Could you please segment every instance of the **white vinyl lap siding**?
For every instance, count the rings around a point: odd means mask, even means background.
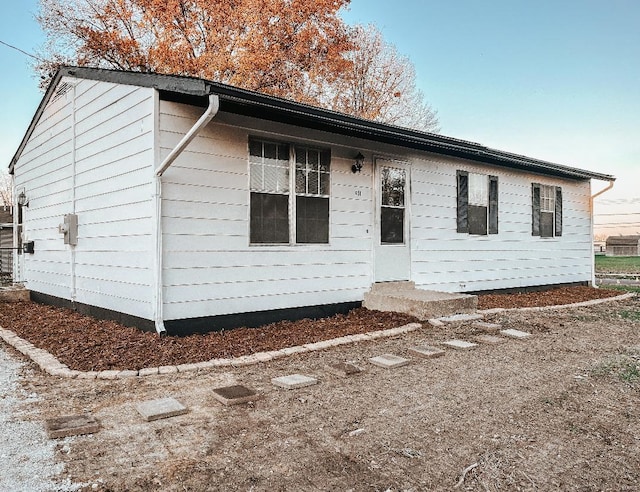
[[[591,280],[590,260],[590,220],[589,207],[590,183],[548,178],[517,171],[502,171],[497,168],[443,158],[434,160],[414,159],[413,177],[412,267],[413,279],[419,287],[448,291],[473,291],[572,282]],[[456,233],[456,170],[463,170],[494,175],[499,177],[499,231],[498,235],[478,236]],[[543,238],[531,236],[532,207],[531,203],[531,182],[563,187],[563,237]]]
[[[332,148],[330,212],[330,244],[267,246],[249,244],[249,201],[248,140],[253,131],[227,125],[223,115],[218,115],[190,145],[163,176],[163,260],[164,316],[166,320],[296,307],[361,300],[371,281],[370,262],[370,224],[372,220],[371,191],[362,181],[365,173],[356,178],[351,172],[351,160]],[[160,116],[161,157],[165,156],[200,116],[201,110],[162,100]],[[295,143],[282,136],[257,135],[268,139],[305,145],[304,131],[297,131]],[[263,133],[271,128],[263,122],[256,122]],[[318,147],[317,142],[306,142]]]
[[[153,269],[150,252],[153,244],[151,235],[154,113],[154,90],[86,80],[81,80],[63,96],[49,103],[16,167],[16,182],[23,182],[31,202],[27,212],[28,239],[35,240],[36,254],[25,256],[25,277],[31,290],[71,300],[73,288],[71,280],[72,248],[64,243],[58,228],[65,214],[75,212],[78,216],[78,243],[75,249],[75,301],[145,318],[152,318]],[[75,167],[75,194],[72,172]],[[73,97],[75,93],[75,116]]]
[[[180,155],[162,177],[162,261],[163,319],[171,320],[356,301],[360,301],[373,280],[373,254],[377,216],[373,161],[389,159],[406,162],[411,182],[410,208],[411,279],[421,288],[449,291],[474,291],[591,280],[590,183],[541,176],[453,158],[449,158],[365,140],[220,112]],[[25,238],[35,242],[35,255],[22,255],[25,284],[34,291],[149,319],[154,319],[155,185],[153,171],[202,114],[204,109],[161,100],[156,90],[87,80],[61,80],[76,85],[48,102],[15,167],[16,191],[24,189],[31,203],[25,210]],[[250,245],[249,138],[330,151],[329,244]],[[456,173],[460,171],[498,177],[499,233],[483,236],[456,232],[457,198]],[[544,238],[532,235],[531,183],[562,188],[563,236]],[[65,245],[58,228],[65,214],[78,214],[78,246]],[[361,173],[354,174],[350,169],[358,152],[367,156]]]
[[[76,289],[78,301],[144,318],[152,318],[153,267],[150,252],[153,246],[152,229],[152,196],[153,192],[152,173],[154,161],[153,142],[154,118],[154,90],[99,82],[83,81],[77,88],[76,143],[76,211],[79,223],[76,257]]]
[[[29,207],[23,208],[24,236],[26,241],[35,241],[36,255],[15,256],[19,262],[24,260],[24,268],[21,278],[31,290],[69,299],[71,283],[71,273],[68,261],[68,254],[61,240],[57,242],[53,234],[57,234],[57,228],[63,214],[68,213],[71,206],[72,194],[72,172],[73,135],[72,128],[73,108],[72,91],[51,100],[43,112],[15,167],[14,180],[17,191],[24,190],[29,199]]]

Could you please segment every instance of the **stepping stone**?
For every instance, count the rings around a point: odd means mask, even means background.
[[[502,327],[502,325],[496,323],[492,323],[477,321],[471,324],[472,328],[478,329],[488,333],[497,333]]]
[[[478,314],[457,314],[451,316],[438,318],[440,322],[448,323],[455,322],[472,321],[482,319],[484,315]]]
[[[448,346],[448,347],[460,350],[466,350],[471,349],[477,347],[477,344],[470,342],[462,340],[456,339],[452,339],[441,343]]]
[[[45,426],[48,434],[51,439],[84,434],[91,434],[97,432],[100,428],[99,422],[92,416],[85,414],[78,415],[66,416],[45,420]]]
[[[286,389],[293,389],[305,387],[317,384],[318,380],[312,377],[299,374],[292,374],[294,375],[283,376],[271,379],[271,382],[276,386]]]
[[[172,397],[159,399],[146,401],[136,405],[137,410],[148,422],[163,418],[167,418],[187,413],[189,409]]]
[[[493,345],[501,344],[506,342],[505,338],[493,335],[484,334],[475,337],[476,341],[486,344]]]
[[[213,395],[216,400],[227,406],[242,404],[254,401],[260,398],[260,395],[254,391],[242,385],[234,385],[230,386],[217,388],[213,390]]]
[[[392,368],[404,366],[410,363],[410,359],[406,359],[392,354],[384,354],[379,356],[368,359],[374,365],[385,368]]]
[[[327,371],[336,375],[344,377],[362,372],[362,369],[352,364],[345,362],[339,362],[326,366]]]
[[[412,347],[407,350],[413,355],[425,358],[434,358],[444,356],[445,351],[439,348],[430,346],[423,346],[419,347]]]
[[[530,333],[514,329],[508,329],[500,331],[501,334],[505,336],[518,339],[522,339],[530,337],[531,335]]]

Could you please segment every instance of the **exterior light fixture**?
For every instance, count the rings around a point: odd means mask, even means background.
[[[359,152],[358,153],[355,157],[355,163],[353,164],[351,169],[354,174],[356,173],[360,173],[363,166],[364,161],[365,157]]]
[[[18,206],[19,205],[23,207],[28,207],[29,205],[29,201],[23,189],[18,196],[17,199]]]

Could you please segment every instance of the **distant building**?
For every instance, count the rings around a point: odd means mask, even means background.
[[[606,241],[606,256],[640,256],[640,235],[621,235],[619,236],[609,236]]]
[[[599,255],[605,255],[606,251],[606,241],[597,240],[593,242],[594,254]]]

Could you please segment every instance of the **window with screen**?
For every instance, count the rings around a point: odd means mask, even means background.
[[[290,153],[288,145],[270,142],[251,140],[249,144],[250,180],[251,185],[250,210],[250,243],[289,243],[289,188],[290,178],[289,169]]]
[[[249,140],[249,157],[251,190],[250,219],[250,242],[254,244],[329,243],[330,152],[328,150],[253,139]]]

